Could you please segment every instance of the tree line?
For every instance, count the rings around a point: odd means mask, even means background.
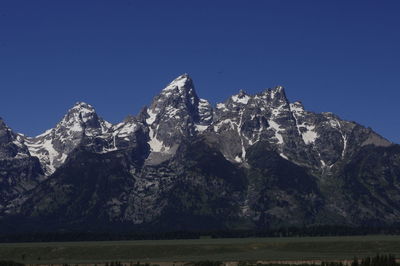
[[[57,241],[61,242],[74,241],[101,241],[130,240],[148,240],[171,239],[197,239],[205,237],[212,238],[233,238],[256,237],[294,237],[317,236],[350,236],[376,234],[383,234],[400,235],[400,226],[392,227],[360,227],[338,226],[313,226],[309,227],[286,227],[274,229],[256,230],[229,230],[207,231],[185,231],[163,232],[73,232],[47,232],[25,233],[0,234],[0,242],[50,242]]]

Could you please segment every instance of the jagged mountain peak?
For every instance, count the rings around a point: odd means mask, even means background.
[[[78,102],[71,108],[70,108],[61,120],[56,126],[33,138],[27,138],[25,144],[28,148],[32,156],[39,158],[46,175],[52,174],[57,168],[63,164],[68,156],[72,151],[83,143],[91,142],[87,140],[106,136],[112,128],[112,124],[104,120],[98,116],[93,106],[84,102]],[[97,149],[94,145],[92,149]]]
[[[91,135],[96,134],[93,130],[102,132],[103,133],[107,132],[112,126],[112,124],[106,121],[97,115],[95,108],[91,105],[87,103],[83,102],[77,102],[73,107],[69,109],[60,122],[56,125],[55,130],[58,131],[70,131],[75,132],[86,133],[86,135]]]
[[[148,142],[151,152],[157,152],[173,154],[175,149],[182,139],[196,136],[203,133],[207,134],[208,129],[222,136],[227,132],[229,138],[241,144],[238,148],[231,152],[223,153],[229,158],[234,160],[237,156],[245,158],[245,149],[262,140],[267,140],[282,151],[292,149],[295,141],[300,150],[305,145],[315,148],[316,141],[324,141],[325,132],[331,127],[336,142],[340,142],[344,150],[348,148],[347,139],[354,125],[343,124],[339,118],[335,117],[320,116],[305,110],[301,102],[290,103],[286,97],[284,86],[277,86],[254,95],[249,94],[242,90],[230,97],[223,103],[217,104],[217,108],[213,109],[207,100],[201,99],[196,95],[193,82],[188,74],[184,74],[171,81],[154,99],[149,108],[144,108],[138,116],[127,119],[120,123],[113,125],[105,121],[97,115],[94,106],[84,102],[78,102],[70,108],[61,121],[53,128],[34,138],[26,138],[26,143],[32,155],[38,157],[43,165],[47,174],[51,174],[54,170],[64,162],[67,157],[76,147],[84,145],[94,152],[104,153],[126,147],[130,147],[130,143],[137,143],[137,135],[143,134],[147,136],[142,141]],[[230,149],[234,146],[231,142],[225,145]],[[323,150],[319,157],[326,157]],[[378,141],[372,140],[365,143]]]
[[[6,141],[12,141],[18,137],[24,136],[22,134],[18,134],[14,132],[13,131],[0,116],[0,143]]]
[[[98,118],[96,112],[95,108],[91,105],[84,102],[76,102],[67,112],[63,118],[62,121],[74,120],[83,123],[87,122],[89,120]]]
[[[187,74],[184,74],[175,79],[154,98],[152,103],[145,113],[146,123],[149,127],[148,135],[149,139],[148,143],[152,152],[157,152],[173,154],[175,148],[180,141],[186,137],[195,135],[199,132],[205,131],[212,121],[212,117],[213,113],[211,105],[205,100],[199,98],[196,93],[193,82]]]
[[[164,88],[159,95],[154,98],[152,103],[148,109],[147,107],[147,116],[146,123],[150,125],[159,117],[172,117],[176,115],[180,111],[185,110],[191,112],[194,110],[199,103],[200,100],[196,93],[192,79],[186,74],[183,74],[175,79]]]
[[[16,133],[6,124],[2,118],[0,118],[0,158],[15,158],[28,157],[29,153],[27,147],[23,144],[23,140],[24,136]]]
[[[267,97],[273,100],[274,99],[279,99],[283,100],[288,101],[286,95],[285,88],[282,86],[275,86],[277,87],[267,89],[262,93],[264,97]]]
[[[11,130],[0,116],[0,145],[4,143],[4,144],[12,141],[13,139],[13,135]]]
[[[7,126],[3,118],[1,116],[0,118],[0,129],[7,127]]]
[[[245,90],[241,89],[240,88],[238,95],[237,93],[238,97],[240,97],[241,98],[246,96],[247,95],[248,95]]]
[[[91,105],[84,102],[78,102],[71,108],[70,108],[60,123],[62,124],[66,122],[78,122],[79,124],[83,124],[87,123],[91,121],[97,124],[95,120],[99,120],[94,107]]]
[[[88,112],[95,112],[95,108],[91,105],[85,102],[77,101],[74,105],[69,111]]]
[[[231,96],[231,98],[230,99],[235,103],[247,104],[248,102],[252,97],[245,92],[245,91],[241,89],[238,94]]]
[[[95,108],[91,105],[85,102],[81,101],[77,101],[72,108],[82,108],[93,109]]]
[[[181,75],[176,78],[165,87],[162,91],[163,94],[172,94],[177,93],[181,94],[184,93],[188,93],[192,91],[194,92],[193,80],[192,80],[188,74],[185,74]]]
[[[315,224],[315,220],[331,223],[365,224],[360,215],[372,221],[398,221],[400,214],[399,202],[387,198],[400,199],[400,190],[393,185],[400,170],[400,146],[393,145],[371,130],[355,123],[343,120],[332,114],[320,114],[305,110],[301,102],[289,103],[283,87],[279,86],[251,95],[241,90],[213,109],[207,100],[197,98],[192,79],[185,73],[174,80],[155,97],[149,108],[145,108],[135,117],[129,117],[113,126],[99,117],[92,105],[78,101],[54,128],[34,138],[28,138],[11,131],[0,117],[0,217],[10,210],[26,225],[41,218],[63,228],[71,224],[75,229],[81,220],[84,224],[97,224],[121,221],[141,229],[171,221],[171,217],[185,217],[176,224],[187,221],[189,230],[194,221],[221,220],[221,228],[227,223],[248,226],[254,223],[254,228],[263,229],[289,221],[299,225]],[[192,215],[186,205],[188,201],[196,208]],[[367,201],[353,201],[361,196]],[[167,224],[164,228],[174,230]]]
[[[152,109],[156,110],[160,109],[160,105],[177,105],[181,103],[188,104],[194,104],[198,101],[198,97],[196,93],[192,79],[186,74],[183,74],[172,81],[156,96],[153,99],[152,103],[148,109]]]

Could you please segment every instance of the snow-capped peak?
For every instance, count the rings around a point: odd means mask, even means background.
[[[98,116],[93,106],[84,102],[77,102],[67,113],[59,123],[57,124],[56,129],[59,130],[64,128],[69,131],[80,132],[85,132],[89,136],[95,134],[95,132],[90,132],[94,130],[96,131],[101,130],[99,131],[103,133],[107,132],[112,126],[112,124],[104,120]]]
[[[247,104],[248,102],[251,98],[249,95],[248,96],[244,90],[240,90],[238,94],[237,95],[233,95],[231,98],[233,102],[238,103]]]
[[[185,73],[186,74],[180,75],[180,76],[176,78],[164,88],[162,92],[164,93],[175,92],[173,91],[180,92],[181,92],[185,90],[186,89],[191,89],[192,85],[192,80],[189,76],[189,75]]]
[[[215,110],[207,100],[201,99],[197,96],[192,79],[186,73],[172,80],[155,98],[149,108],[145,108],[137,117],[131,117],[120,123],[113,125],[98,117],[93,106],[84,102],[78,102],[73,105],[55,127],[35,137],[31,138],[12,133],[0,119],[0,143],[12,143],[16,145],[7,150],[0,146],[0,153],[13,156],[25,154],[38,157],[46,175],[50,175],[65,162],[67,157],[78,147],[83,147],[91,152],[104,153],[134,147],[147,141],[146,151],[150,154],[146,163],[157,163],[173,156],[182,140],[202,135],[206,137],[210,136],[222,143],[222,151],[225,157],[243,163],[246,159],[246,149],[260,141],[267,141],[290,159],[295,157],[297,153],[288,154],[294,142],[301,148],[314,149],[308,156],[316,156],[325,162],[332,164],[335,159],[324,158],[324,147],[318,150],[320,143],[331,141],[336,135],[342,137],[335,141],[343,146],[343,151],[338,156],[343,159],[348,152],[350,139],[354,125],[350,123],[345,123],[336,116],[324,114],[320,115],[305,111],[301,102],[289,103],[283,87],[279,86],[251,96],[242,90],[230,97],[223,103],[218,103]],[[365,143],[380,143],[384,141],[378,137],[370,137]],[[336,134],[324,134],[324,130],[330,130]]]
[[[211,105],[205,100],[199,98],[196,93],[192,79],[187,74],[183,74],[175,79],[154,98],[152,103],[145,113],[146,123],[149,127],[148,137],[149,137],[148,143],[152,152],[168,154],[173,154],[174,150],[173,147],[177,145],[183,138],[197,134],[206,130],[209,124],[212,122],[213,112]]]
[[[96,112],[94,108],[94,107],[89,104],[82,102],[77,102],[67,113],[64,117],[63,120],[65,121],[73,119],[71,120],[79,121],[84,123],[94,118],[95,120],[97,117]]]
[[[186,74],[185,74],[178,77],[171,82],[162,90],[160,94],[154,97],[153,101],[147,111],[148,115],[153,116],[149,113],[160,113],[160,111],[166,107],[176,109],[181,104],[180,108],[185,108],[190,105],[194,106],[198,104],[199,99],[194,88],[193,82],[191,78]]]
[[[94,111],[94,107],[91,105],[87,103],[83,102],[76,102],[74,106],[70,109],[77,110],[82,110],[86,109],[87,110]]]
[[[25,142],[32,156],[38,157],[42,165],[44,170],[47,175],[52,174],[59,166],[63,164],[70,152],[80,145],[84,139],[96,138],[98,137],[104,139],[108,134],[113,125],[97,116],[94,107],[89,104],[82,102],[77,102],[64,116],[60,122],[53,128],[33,138],[27,138]]]
[[[193,83],[190,77],[186,74],[185,74],[178,77],[171,82],[167,87],[163,89],[159,95],[154,98],[151,106],[147,110],[147,124],[152,124],[156,120],[156,116],[161,115],[168,117],[172,117],[176,115],[180,110],[190,110],[195,108],[199,103],[199,99],[195,91]]]
[[[283,86],[276,86],[276,87],[270,90],[270,93],[271,99],[278,98],[282,99],[286,99],[286,97],[285,90]]]

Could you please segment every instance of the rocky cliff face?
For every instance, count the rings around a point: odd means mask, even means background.
[[[148,164],[157,164],[173,156],[182,140],[196,136],[198,133],[203,131],[212,123],[212,107],[207,101],[198,97],[194,89],[193,81],[186,75],[182,75],[169,84],[159,95],[154,98],[153,102],[147,110],[146,126],[148,126],[149,136],[150,156],[148,160]]]
[[[38,159],[31,156],[28,149],[24,143],[25,136],[14,133],[0,117],[0,214],[3,216],[13,212],[14,205],[22,203],[26,198],[25,194],[35,188],[45,177]]]
[[[188,75],[182,75],[173,81],[154,98],[150,106],[135,117],[129,117],[120,123],[113,125],[98,116],[93,107],[85,103],[76,103],[55,127],[36,137],[30,138],[13,132],[0,119],[0,215],[4,221],[12,221],[17,231],[21,223],[33,230],[59,230],[67,228],[78,230],[94,230],[117,224],[129,229],[146,230],[185,230],[259,228],[328,224],[365,225],[393,225],[400,217],[400,146],[391,143],[371,130],[353,122],[345,121],[330,113],[319,114],[307,111],[300,102],[289,103],[282,87],[271,88],[255,95],[249,95],[242,91],[213,107],[205,100],[198,97],[193,82]],[[97,226],[88,228],[88,224]]]

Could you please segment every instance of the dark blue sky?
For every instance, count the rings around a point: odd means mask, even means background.
[[[0,8],[0,115],[14,130],[30,135],[38,134],[54,125],[76,101],[85,101],[95,106],[100,115],[111,122],[118,122],[129,114],[135,114],[145,105],[171,80],[183,73],[189,73],[194,80],[198,94],[214,103],[224,100],[242,88],[252,94],[277,85],[283,85],[290,100],[301,100],[307,109],[318,112],[331,111],[345,119],[352,120],[371,127],[389,140],[400,142],[399,100],[400,94],[400,1],[337,0],[323,1],[294,0],[210,1],[141,0],[135,1],[88,0],[42,1],[1,0]]]

